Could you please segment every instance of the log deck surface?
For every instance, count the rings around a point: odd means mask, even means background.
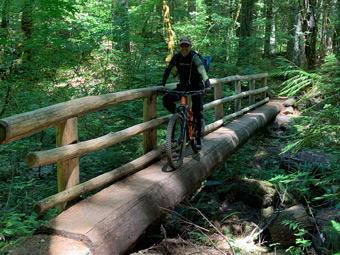
[[[164,159],[133,175],[118,182],[71,207],[41,227],[38,233],[43,234],[53,234],[81,242],[91,251],[90,255],[107,255],[126,254],[151,225],[164,217],[166,213],[162,208],[172,209],[182,201],[192,192],[237,149],[248,140],[255,131],[264,126],[278,114],[281,105],[280,101],[272,101],[258,108],[211,133],[204,138],[204,146],[200,153],[195,154],[188,147],[183,165],[175,171],[171,171]],[[69,247],[65,246],[65,250],[59,254],[67,254]]]

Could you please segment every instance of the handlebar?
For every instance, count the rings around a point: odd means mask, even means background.
[[[163,94],[176,94],[180,96],[184,96],[186,97],[190,95],[193,96],[198,95],[202,95],[206,93],[205,89],[201,89],[203,90],[187,91],[183,91],[167,90],[157,90],[158,93]]]

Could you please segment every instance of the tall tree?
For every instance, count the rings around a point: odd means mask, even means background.
[[[337,60],[340,62],[340,0],[336,0],[336,11],[335,16],[337,19],[336,18],[335,30],[336,32],[334,38],[335,36],[334,45],[334,49]]]
[[[324,1],[324,3],[322,7],[323,10],[321,14],[321,18],[320,45],[319,51],[320,57],[320,59],[324,59],[326,55],[328,55],[331,53],[333,40],[333,36],[335,32],[334,26],[331,21],[331,17],[334,12],[335,14],[335,1],[337,0],[331,0],[330,2]]]
[[[122,50],[127,53],[130,53],[130,30],[128,13],[128,9],[129,5],[127,0],[113,0],[113,5],[112,3],[113,10],[112,14],[113,18],[113,41],[115,42],[117,51],[118,50]]]
[[[318,30],[317,21],[318,17],[316,14],[315,10],[317,2],[316,0],[303,0],[302,3],[302,8],[303,19],[302,32],[304,33],[305,37],[305,51],[307,63],[307,69],[312,70],[316,69],[316,61],[317,57],[316,52],[316,46],[317,42]]]
[[[264,51],[264,55],[267,56],[274,54],[275,50],[275,17],[273,7],[274,9],[274,0],[266,0],[266,19],[265,34]]]
[[[33,20],[33,3],[34,1],[29,0],[25,0],[24,3],[24,7],[21,14],[21,29],[24,33],[24,47],[23,56],[24,60],[30,60],[32,56],[32,49],[30,45],[29,46],[31,38],[32,40]]]
[[[249,64],[250,59],[249,57],[251,54],[251,39],[252,33],[253,15],[254,5],[256,1],[257,0],[242,0],[241,3],[240,19],[239,38],[239,50],[238,65],[245,65]]]
[[[170,9],[166,2],[166,0],[163,0],[162,3],[163,20],[166,33],[166,39],[168,46],[169,53],[165,60],[169,63],[171,59],[174,52],[174,47],[175,43],[174,39],[175,33],[172,29],[171,22]]]
[[[305,68],[306,66],[306,59],[304,49],[304,37],[302,31],[301,21],[302,19],[301,14],[298,3],[295,1],[291,2],[290,10],[291,8],[290,17],[289,29],[290,39],[287,44],[287,54],[286,56],[288,60],[300,67]]]
[[[189,13],[194,12],[196,12],[196,0],[188,0],[188,11]]]
[[[0,37],[4,39],[6,39],[8,35],[9,17],[9,0],[2,0],[2,4],[1,17],[1,24]]]

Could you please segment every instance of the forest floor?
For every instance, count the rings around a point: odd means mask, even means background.
[[[274,244],[265,226],[264,209],[251,207],[245,200],[237,198],[233,190],[233,180],[244,173],[251,178],[262,177],[271,172],[272,177],[287,170],[278,170],[282,168],[287,168],[287,155],[284,159],[281,153],[290,141],[290,135],[291,131],[289,123],[300,113],[295,109],[289,113],[285,107],[272,124],[256,134],[241,148],[230,157],[221,169],[217,170],[217,174],[213,174],[192,197],[179,206],[160,224],[147,233],[145,237],[130,255],[169,255],[204,254],[208,255],[233,254],[264,254],[268,255],[293,254]],[[329,218],[332,214],[334,219],[339,223],[340,217],[339,210],[331,206],[324,208],[315,209],[315,219],[320,230],[329,223]],[[304,254],[319,254],[312,245],[304,250]],[[320,163],[320,158],[307,157],[310,164]],[[261,228],[265,230],[255,238]],[[306,152],[310,155],[315,155],[315,152]],[[328,161],[328,155],[321,160]],[[231,242],[233,246],[233,252],[230,248]]]

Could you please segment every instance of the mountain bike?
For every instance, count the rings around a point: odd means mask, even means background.
[[[187,140],[189,140],[192,148],[194,152],[198,152],[197,145],[197,130],[196,128],[197,124],[193,116],[193,113],[189,106],[187,102],[187,97],[190,96],[201,95],[206,92],[203,90],[199,90],[195,91],[159,91],[166,94],[169,93],[177,94],[181,98],[180,103],[176,108],[176,112],[172,115],[168,124],[166,138],[166,146],[165,144],[168,165],[172,168],[175,169],[179,168],[182,164]]]

